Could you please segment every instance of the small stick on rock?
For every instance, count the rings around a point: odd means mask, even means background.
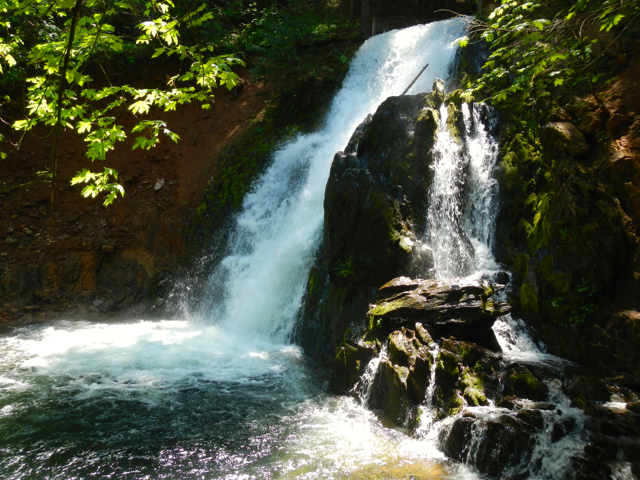
[[[428,63],[427,63],[418,74],[405,90],[402,92],[401,96],[406,94],[408,91],[414,84],[417,80],[419,78],[429,65]]]

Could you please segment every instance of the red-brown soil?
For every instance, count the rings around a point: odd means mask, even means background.
[[[37,183],[0,194],[0,319],[16,318],[31,310],[40,312],[43,301],[48,310],[65,310],[74,302],[65,292],[74,292],[90,301],[104,290],[118,290],[107,285],[108,279],[97,277],[99,267],[112,262],[132,263],[139,285],[146,284],[151,276],[161,269],[171,268],[184,253],[183,228],[194,206],[201,202],[202,193],[209,180],[218,173],[217,157],[221,149],[247,128],[251,120],[263,110],[270,94],[270,86],[246,83],[237,91],[219,90],[209,111],[195,105],[184,105],[174,112],[158,114],[181,139],[177,144],[164,136],[158,146],[150,150],[131,150],[134,135],[107,154],[107,161],[91,163],[85,156],[84,141],[72,131],[64,132],[59,150],[58,175],[53,210],[49,203],[50,192],[48,184]],[[36,173],[50,166],[53,137],[49,130],[39,129],[33,134],[26,134],[19,148],[12,149],[6,160],[0,160],[0,189],[38,180]],[[127,193],[108,208],[103,206],[103,198],[85,199],[80,194],[82,186],[70,186],[70,179],[82,168],[100,172],[103,166],[113,168],[121,174],[119,179]],[[3,125],[1,133],[16,144],[20,135]],[[121,118],[130,127],[135,119],[126,111]],[[249,76],[247,68],[237,71],[243,79]],[[158,182],[165,182],[160,189],[154,188]]]

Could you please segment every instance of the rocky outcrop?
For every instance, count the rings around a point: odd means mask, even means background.
[[[366,314],[370,303],[375,301],[377,289],[390,279],[401,276],[423,276],[433,264],[429,249],[420,248],[420,239],[426,227],[427,192],[431,179],[432,148],[435,141],[440,105],[449,104],[450,116],[455,119],[460,103],[460,94],[445,97],[443,81],[437,80],[431,93],[388,98],[357,128],[344,151],[335,155],[325,193],[325,220],[322,246],[308,280],[303,318],[298,335],[306,352],[326,364],[331,363],[344,338],[355,342],[366,325]]]
[[[640,341],[637,318],[640,307],[640,244],[637,234],[640,222],[640,163],[635,153],[604,142],[607,137],[614,138],[626,129],[624,115],[613,111],[606,115],[596,103],[576,99],[564,108],[551,111],[550,120],[538,130],[540,145],[532,141],[529,132],[519,132],[513,123],[501,132],[501,158],[497,176],[500,184],[502,210],[498,222],[498,259],[514,271],[515,289],[509,294],[518,314],[534,326],[551,353],[602,371],[618,373],[640,373],[640,359],[632,353]]]
[[[488,282],[454,280],[448,281],[418,280],[402,277],[389,282],[379,289],[378,295],[384,299],[372,305],[368,313],[369,326],[357,341],[347,341],[339,348],[331,366],[330,387],[336,393],[357,392],[364,396],[362,389],[369,389],[370,406],[380,411],[392,421],[402,426],[411,411],[425,401],[429,387],[435,378],[433,405],[438,409],[437,418],[455,414],[465,405],[486,405],[488,397],[496,401],[502,398],[499,376],[501,357],[490,350],[474,343],[454,339],[448,335],[454,327],[460,338],[469,337],[489,338],[486,334],[478,336],[479,331],[491,331],[491,346],[500,349],[490,327],[500,313],[508,311],[508,305],[500,302],[493,303],[488,298],[503,287]],[[514,391],[513,384],[528,394],[527,385],[532,382],[536,393],[545,392],[529,371],[523,388],[519,377],[505,383],[508,395],[519,395]],[[384,352],[375,370],[368,373],[374,377],[373,383],[364,385],[360,380],[370,360]]]
[[[640,246],[636,237],[634,223],[611,189],[578,165],[567,165],[560,168],[550,192],[539,197],[536,215],[526,237],[526,253],[521,253],[516,260],[516,278],[521,278],[517,298],[522,312],[536,328],[552,353],[594,368],[607,369],[613,368],[617,371],[639,371],[640,363],[634,354],[628,355],[640,341],[640,333],[636,320],[640,287],[637,271]]]
[[[0,301],[11,302],[14,311],[25,315],[21,308],[48,311],[47,306],[51,307],[51,314],[64,310],[71,314],[77,313],[81,315],[112,312],[126,308],[138,303],[148,295],[149,288],[155,285],[159,292],[163,278],[157,277],[153,257],[142,248],[117,251],[109,251],[69,253],[48,259],[42,252],[34,264],[5,269],[0,275]]]
[[[561,154],[565,154],[571,156],[581,157],[586,156],[589,152],[589,146],[584,136],[577,127],[567,121],[565,122],[551,122],[542,127],[540,133],[540,139],[546,149],[555,151]]]
[[[500,347],[491,328],[497,318],[510,312],[511,307],[503,302],[494,302],[489,299],[493,294],[503,289],[504,286],[488,282],[465,279],[435,280],[412,280],[405,277],[400,277],[385,284],[378,291],[378,297],[382,300],[372,306],[366,314],[379,325],[403,324],[409,321],[419,321],[432,327],[439,337],[450,336],[471,341],[498,351]],[[404,290],[394,294],[399,289]]]

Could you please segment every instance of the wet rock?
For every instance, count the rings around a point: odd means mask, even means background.
[[[584,451],[587,456],[595,460],[603,462],[614,460],[618,455],[618,447],[616,442],[613,438],[602,435],[592,435],[591,442],[584,446]]]
[[[497,402],[501,399],[500,374],[502,361],[499,356],[487,349],[472,343],[449,339],[442,342],[442,348],[451,352],[456,356],[460,368],[459,387],[462,392],[462,396],[468,406],[474,406],[487,405],[489,399]]]
[[[577,457],[578,456],[571,458],[571,464],[572,478],[576,480],[599,480],[612,478],[611,468],[604,463],[596,459],[590,458],[584,458],[583,456]]]
[[[515,417],[519,420],[535,429],[540,430],[544,427],[544,419],[540,410],[532,409],[527,409],[516,413]]]
[[[394,365],[387,360],[382,360],[379,365],[377,373],[372,387],[373,391],[371,399],[371,408],[382,411],[390,420],[399,425],[403,425],[411,406],[411,400],[407,384],[407,380],[409,375],[409,369],[405,367]]]
[[[116,302],[112,299],[110,298],[105,301],[99,306],[101,312],[105,313],[114,310]]]
[[[488,420],[473,420],[466,418],[460,418],[455,420],[450,428],[441,432],[439,438],[441,448],[446,455],[458,461],[471,464],[481,473],[496,478],[502,478],[503,472],[528,463],[535,443],[535,436],[537,429],[529,423],[510,415],[501,415],[494,419]]]
[[[459,413],[466,403],[462,395],[463,386],[461,382],[461,377],[462,369],[456,355],[444,349],[441,349],[436,359],[436,369],[435,376],[436,388],[434,394],[433,404],[437,409],[437,418],[441,419]]]
[[[419,318],[425,322],[436,324],[456,323],[463,324],[472,324],[476,321],[487,319],[494,319],[509,312],[510,305],[500,302],[491,302],[488,298],[498,291],[504,288],[504,286],[481,281],[457,279],[450,280],[421,280],[416,288],[403,291],[372,306],[366,315],[382,319],[407,318]]]
[[[423,280],[419,279],[414,279],[402,276],[394,279],[386,283],[378,289],[376,296],[378,300],[383,300],[404,292],[408,292],[416,289],[420,287]]]
[[[350,392],[358,382],[366,367],[373,357],[378,354],[378,350],[374,344],[354,344],[344,343],[338,350],[329,372],[329,388],[333,393],[342,394],[346,394]]]
[[[426,397],[431,381],[432,358],[430,354],[425,351],[424,346],[419,355],[417,355],[412,368],[410,371],[408,379],[408,384],[413,402],[419,404],[423,403]]]
[[[402,330],[393,332],[389,337],[388,341],[389,355],[389,360],[394,364],[408,368],[414,366],[416,358],[418,355],[418,350],[421,346],[419,342],[416,341],[415,332],[402,328]]]
[[[491,328],[496,319],[510,311],[510,306],[502,302],[492,302],[489,298],[504,286],[481,281],[455,279],[449,280],[425,280],[410,282],[407,278],[396,279],[382,287],[383,295],[400,289],[400,292],[371,306],[367,315],[385,324],[410,324],[417,319],[424,323],[435,327],[441,336],[452,335],[499,351],[500,347]],[[415,288],[408,290],[415,283],[419,285]]]
[[[640,415],[640,402],[632,402],[626,404],[626,409],[629,410],[629,411]]]
[[[563,153],[571,156],[580,157],[586,156],[589,151],[589,146],[580,130],[571,123],[566,121],[561,122],[549,122],[540,129],[540,139],[544,148],[549,150]]]
[[[567,435],[571,433],[575,430],[576,426],[575,420],[572,418],[567,418],[560,420],[553,424],[552,430],[551,434],[550,439],[552,443],[556,443]]]
[[[515,364],[511,366],[504,375],[503,380],[503,393],[507,396],[512,395],[517,397],[524,398],[535,401],[543,401],[547,399],[548,391],[548,387],[541,381],[536,378],[530,370],[523,366]]]
[[[582,397],[594,401],[605,402],[609,400],[611,394],[603,380],[596,378],[576,375],[570,379],[565,388],[569,398]]]

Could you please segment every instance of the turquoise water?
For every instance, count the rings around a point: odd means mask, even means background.
[[[154,479],[165,478],[197,479],[342,478],[437,478],[461,475],[449,465],[431,441],[411,438],[385,426],[371,413],[352,399],[326,394],[324,378],[312,369],[295,346],[236,342],[216,328],[177,321],[119,323],[59,322],[55,325],[26,328],[0,337],[0,476],[7,479],[82,478]]]

